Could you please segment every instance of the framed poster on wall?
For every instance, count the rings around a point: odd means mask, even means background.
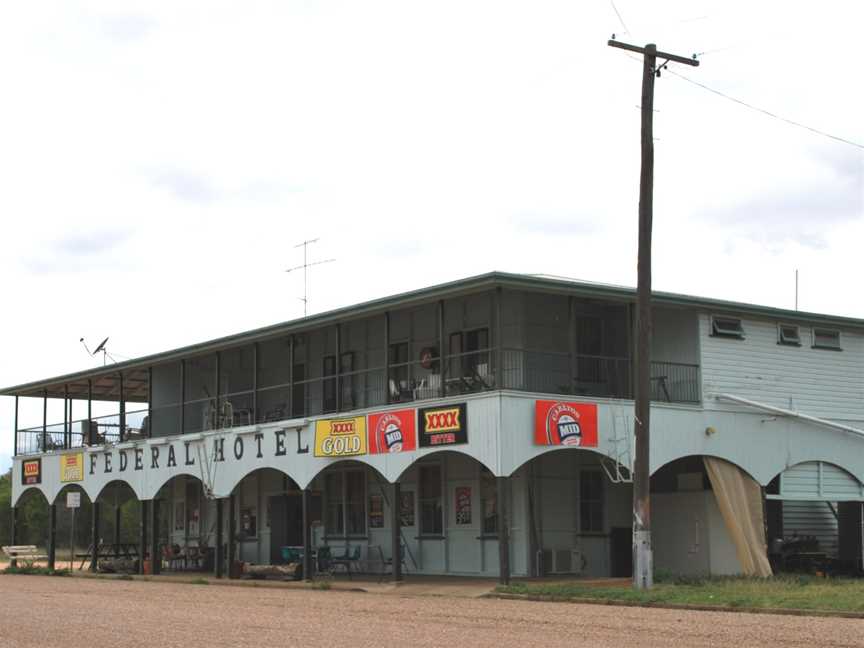
[[[415,526],[414,497],[414,491],[400,491],[400,508],[401,526],[410,527]]]
[[[174,519],[174,531],[185,531],[185,502],[175,502]]]
[[[455,520],[457,525],[470,525],[472,520],[471,493],[471,487],[464,486],[455,488]]]
[[[384,521],[383,498],[380,494],[372,494],[369,499],[369,528],[384,528]]]

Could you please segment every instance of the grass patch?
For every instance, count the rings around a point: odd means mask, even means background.
[[[775,608],[824,611],[864,612],[864,580],[819,578],[806,576],[787,576],[781,575],[766,579],[739,577],[658,577],[654,588],[648,591],[636,591],[628,586],[616,587],[596,587],[576,581],[553,583],[516,583],[506,587],[498,587],[496,592],[545,597],[559,599],[591,599],[607,601],[680,605],[710,605],[733,608]]]
[[[197,585],[209,585],[209,581],[207,579],[203,578],[196,578],[192,580],[191,579],[190,584]]]
[[[330,590],[332,587],[332,582],[328,579],[321,580],[316,580],[312,582],[310,586],[315,589],[324,590]]]

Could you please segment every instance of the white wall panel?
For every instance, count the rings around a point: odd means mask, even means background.
[[[864,422],[864,334],[845,331],[841,332],[842,351],[811,348],[811,328],[802,324],[799,328],[802,342],[800,347],[777,344],[777,321],[743,318],[744,340],[711,336],[711,316],[705,312],[699,317],[703,389],[706,409],[741,409],[741,406],[718,402],[710,396],[727,393],[775,406],[794,409],[810,415],[836,420]]]

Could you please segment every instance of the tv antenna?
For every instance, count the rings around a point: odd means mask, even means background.
[[[109,358],[116,364],[117,361],[107,352],[107,343],[110,337],[107,337],[91,352],[82,336],[79,341],[80,341],[89,355],[94,356],[101,351],[103,355],[103,366],[107,366],[107,359]]]
[[[335,258],[312,262],[308,262],[307,258],[308,249],[308,245],[320,241],[317,237],[316,239],[306,240],[295,246],[295,248],[303,247],[303,264],[286,270],[285,272],[288,273],[303,269],[304,291],[303,297],[299,299],[304,302],[304,317],[307,317],[308,307],[308,268],[314,266],[332,262],[336,260]]]

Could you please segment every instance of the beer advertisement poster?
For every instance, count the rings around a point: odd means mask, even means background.
[[[419,414],[420,428],[419,443],[420,447],[435,447],[443,445],[463,444],[468,442],[466,403],[448,406],[420,409]]]
[[[365,455],[367,450],[366,416],[318,420],[315,425],[315,440],[314,457],[335,457]]]
[[[535,445],[558,445],[580,447],[598,447],[597,404],[541,400],[537,400],[535,407],[535,424],[534,437]]]
[[[41,483],[41,458],[37,458],[22,461],[22,485],[33,485]]]
[[[416,410],[408,409],[375,414],[370,414],[368,418],[368,449],[370,454],[406,452],[416,450]]]
[[[83,453],[75,453],[73,454],[66,454],[59,457],[61,468],[60,478],[61,482],[79,482],[84,480],[84,464]]]
[[[464,486],[455,488],[455,520],[457,525],[470,525],[472,520],[472,508],[471,487],[467,486]]]
[[[400,491],[400,506],[401,526],[406,527],[412,527],[415,525],[414,502],[414,491]]]

